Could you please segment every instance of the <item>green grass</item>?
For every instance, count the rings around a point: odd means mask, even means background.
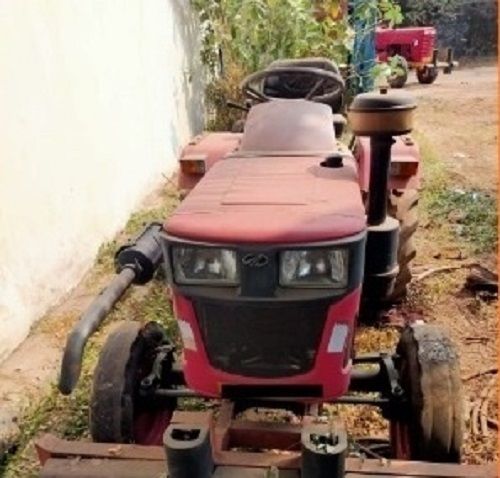
[[[423,163],[423,185],[421,205],[421,212],[424,220],[427,219],[433,229],[440,229],[448,235],[450,239],[465,247],[475,254],[490,253],[496,250],[498,241],[497,207],[496,198],[492,197],[488,192],[452,183],[446,168],[427,139],[423,135],[416,133],[416,137],[420,146],[421,155]]]
[[[460,242],[464,242],[471,247],[474,253],[486,253],[494,251],[498,245],[496,200],[484,191],[467,189],[451,188],[439,191],[434,197],[429,206],[432,220],[445,224],[453,236]]]

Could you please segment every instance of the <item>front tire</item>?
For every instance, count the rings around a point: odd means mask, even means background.
[[[396,458],[445,463],[459,463],[463,438],[463,410],[460,371],[457,353],[447,334],[436,326],[428,324],[417,324],[404,329],[397,347],[397,366],[401,383],[407,401],[399,418],[391,423],[391,435],[393,448],[400,451],[396,454]]]
[[[141,397],[139,390],[141,381],[151,369],[157,347],[165,343],[165,337],[162,330],[158,324],[151,322],[145,325],[132,321],[118,323],[108,337],[100,354],[94,374],[90,405],[90,430],[92,438],[96,442],[115,443],[161,444],[161,434],[168,424],[176,403],[156,401],[152,398]]]
[[[417,70],[417,78],[420,84],[430,84],[434,83],[437,78],[439,74],[439,70],[437,69],[438,68],[425,66],[418,69]]]

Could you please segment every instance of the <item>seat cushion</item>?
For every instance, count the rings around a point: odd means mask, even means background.
[[[326,105],[298,99],[300,100],[276,100],[254,106],[248,114],[240,147],[240,151],[277,152],[313,152],[317,151],[332,152],[337,149],[331,111]]]

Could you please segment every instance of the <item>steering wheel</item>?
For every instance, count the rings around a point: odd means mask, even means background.
[[[282,66],[265,69],[257,72],[250,75],[244,79],[240,86],[244,95],[259,102],[264,102],[271,101],[276,98],[265,94],[257,89],[255,85],[260,82],[262,84],[269,77],[276,75],[292,75],[302,76],[306,78],[312,78],[316,79],[314,84],[304,97],[304,99],[316,102],[330,104],[343,95],[345,84],[342,76],[338,73],[319,68],[299,66]],[[322,94],[315,94],[322,89]]]

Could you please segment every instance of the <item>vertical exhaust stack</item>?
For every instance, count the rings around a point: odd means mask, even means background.
[[[380,300],[387,300],[393,291],[396,278],[399,272],[398,258],[399,230],[399,221],[387,215],[389,188],[389,176],[392,144],[395,136],[407,134],[413,129],[413,114],[416,104],[412,96],[404,93],[393,93],[381,88],[380,92],[362,94],[355,97],[348,112],[351,128],[356,136],[370,137],[370,176],[367,207],[367,234],[364,291],[365,297]]]
[[[370,179],[368,197],[367,218],[369,226],[376,226],[382,224],[387,217],[388,181],[391,156],[391,148],[394,141],[393,137],[408,134],[413,128],[413,112],[416,107],[416,102],[411,95],[404,93],[390,93],[384,88],[378,93],[369,93],[361,94],[355,97],[348,111],[348,115],[352,131],[357,136],[365,136],[370,137],[371,150],[370,165]]]

